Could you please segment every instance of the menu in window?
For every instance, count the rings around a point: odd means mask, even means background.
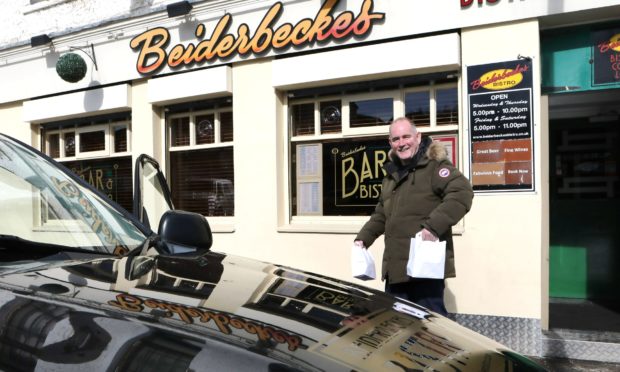
[[[533,166],[533,129],[532,68],[531,61],[525,59],[519,60],[472,66],[467,67],[470,155],[470,177],[474,190],[479,192],[498,191],[524,191],[533,190],[534,181]]]
[[[297,184],[298,194],[297,211],[298,215],[317,215],[321,213],[321,189],[320,191],[321,177],[320,159],[321,145],[319,144],[297,145]]]
[[[620,27],[592,31],[591,36],[593,46],[591,63],[592,67],[592,86],[605,85],[616,85],[620,84]]]

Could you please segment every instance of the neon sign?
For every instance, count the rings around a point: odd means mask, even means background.
[[[280,17],[283,10],[283,4],[279,1],[269,8],[253,34],[245,22],[238,26],[236,34],[227,32],[232,22],[232,14],[226,14],[218,21],[209,38],[206,38],[206,26],[200,23],[196,28],[194,34],[199,41],[195,44],[177,44],[169,47],[170,33],[166,28],[160,27],[148,30],[134,37],[130,42],[130,47],[138,53],[136,68],[139,73],[144,75],[154,73],[166,66],[173,68],[187,67],[219,59],[226,59],[235,55],[244,56],[251,54],[259,55],[271,50],[279,50],[294,46],[300,46],[364,36],[372,30],[373,24],[385,19],[385,14],[372,12],[374,0],[364,0],[358,15],[346,10],[335,16],[331,14],[339,0],[326,0],[314,19],[304,18],[295,24],[285,23],[277,27],[273,24]]]

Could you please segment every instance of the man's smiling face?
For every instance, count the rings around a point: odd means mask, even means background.
[[[397,120],[390,125],[390,132],[389,143],[394,154],[405,163],[412,159],[418,149],[421,139],[421,135],[407,120]]]

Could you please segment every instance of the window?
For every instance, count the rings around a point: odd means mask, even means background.
[[[411,119],[422,133],[446,144],[449,152],[455,162],[457,132],[459,123],[458,102],[458,90],[455,78],[446,78],[444,73],[443,77],[431,76],[394,79],[288,92],[288,119],[290,131],[290,143],[291,212],[292,216],[368,216],[373,210],[380,194],[383,175],[382,166],[388,159],[389,146],[387,140],[388,126],[394,118],[405,116]]]
[[[170,179],[173,202],[176,208],[202,214],[206,216],[234,216],[234,175],[232,98],[227,98],[203,102],[167,107],[167,120]]]
[[[43,132],[44,141],[43,146],[44,152],[51,157],[60,161],[110,156],[117,156],[129,154],[129,142],[130,120],[127,116],[122,118],[114,118],[83,121],[66,122],[55,124],[45,124]]]
[[[53,123],[47,123],[42,126],[43,152],[62,163],[93,186],[126,209],[131,211],[133,202],[132,169],[130,146],[131,119],[129,113],[123,113],[98,117],[79,119]]]
[[[69,3],[76,0],[30,0],[29,3],[23,6],[22,13],[26,15],[39,11],[48,9],[59,6],[63,4]]]

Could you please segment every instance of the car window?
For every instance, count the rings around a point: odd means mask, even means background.
[[[0,235],[13,237],[36,243],[50,244],[106,253],[125,252],[140,245],[145,239],[146,235],[126,213],[111,203],[108,198],[93,190],[89,185],[66,172],[59,165],[32,149],[7,137],[0,135],[0,206],[3,210],[0,214]]]

